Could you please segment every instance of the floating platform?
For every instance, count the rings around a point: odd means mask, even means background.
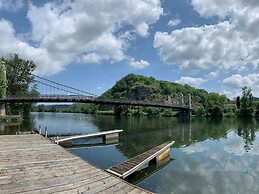
[[[106,170],[106,171],[119,177],[124,179],[125,178],[130,175],[136,171],[140,169],[149,162],[154,159],[158,162],[161,161],[170,155],[170,147],[176,142],[174,141],[170,141],[172,142],[167,142],[162,144],[143,153],[129,160],[114,166]]]
[[[98,132],[87,134],[77,135],[71,136],[67,136],[52,138],[50,139],[54,140],[55,143],[60,144],[60,143],[65,146],[67,146],[72,145],[72,141],[86,138],[103,137],[103,141],[109,143],[109,142],[113,143],[115,139],[116,140],[118,140],[119,136],[119,132],[120,134],[123,130],[121,129],[117,129],[119,130],[112,130],[108,131]],[[116,141],[115,142],[118,142]]]
[[[120,193],[122,194],[127,193],[133,194],[142,193],[140,194],[152,193],[124,181],[92,165],[71,153],[47,138],[43,137],[38,134],[28,134],[24,135],[0,135],[0,193],[6,194],[13,193],[29,193],[33,194],[42,193],[76,193],[74,194],[83,193]]]

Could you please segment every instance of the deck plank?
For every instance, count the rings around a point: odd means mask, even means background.
[[[172,142],[166,142],[151,149],[133,158],[107,169],[107,171],[113,174],[122,178],[125,178],[139,169],[153,159],[161,154],[169,148],[174,144],[174,141],[170,141]]]
[[[60,146],[55,144],[50,140],[38,134],[26,134],[24,135],[12,135],[0,136],[0,194],[19,193],[91,193],[103,192],[108,193],[127,193],[134,190],[146,193],[151,193],[147,191],[130,184],[102,170],[97,168],[66,150]],[[129,162],[127,166],[133,166]]]

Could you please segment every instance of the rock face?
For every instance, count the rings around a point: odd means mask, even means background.
[[[133,100],[144,100],[150,98],[154,92],[154,89],[151,87],[145,86],[141,85],[143,86],[136,86],[131,89],[126,95],[128,99]]]

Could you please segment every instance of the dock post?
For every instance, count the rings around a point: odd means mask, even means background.
[[[47,137],[47,127],[45,127],[45,137]]]

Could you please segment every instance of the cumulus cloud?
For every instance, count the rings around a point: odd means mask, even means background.
[[[138,70],[143,69],[149,66],[150,65],[147,61],[143,60],[137,61],[133,60],[129,62],[129,65],[133,67],[133,68]]]
[[[181,79],[174,81],[177,83],[183,84],[187,84],[191,86],[196,86],[196,87],[202,84],[203,83],[207,82],[207,80],[202,78],[185,77],[184,77],[179,78]]]
[[[250,66],[255,70],[259,70],[259,37],[258,33],[259,29],[259,1],[249,1],[242,0],[238,1],[232,0],[226,0],[222,1],[214,0],[210,1],[204,0],[192,0],[191,3],[195,10],[203,17],[219,17],[218,23],[210,25],[206,25],[197,27],[188,27],[175,30],[170,33],[166,32],[156,32],[154,39],[154,46],[157,50],[162,60],[166,63],[176,65],[183,71],[195,71],[197,72],[212,69],[221,72],[234,72],[243,69],[247,69],[243,66]]]
[[[0,0],[0,10],[2,10],[14,12],[24,7],[24,0]]]
[[[247,86],[247,87],[251,88],[253,93],[255,96],[259,96],[259,74],[249,74],[245,76],[241,76],[241,75],[236,74],[223,80],[223,87],[224,87],[226,92],[230,90],[233,91],[234,91],[234,96],[240,95],[241,89],[241,87]]]
[[[118,0],[102,1],[103,0],[88,1],[80,0],[74,1],[66,0],[68,1],[48,2],[41,6],[36,6],[31,3],[28,10],[27,17],[31,24],[32,28],[30,35],[30,40],[24,41],[19,39],[13,28],[11,23],[5,20],[0,21],[0,33],[4,34],[0,39],[1,43],[0,54],[4,55],[10,52],[18,52],[24,57],[34,60],[38,66],[37,73],[46,74],[53,74],[59,72],[72,62],[89,63],[98,63],[104,60],[112,62],[116,62],[124,60],[128,58],[124,53],[134,36],[144,37],[148,35],[150,25],[156,22],[163,13],[159,0],[128,0],[122,1]],[[130,26],[134,29],[129,32],[125,30],[124,26]]]
[[[174,20],[170,20],[168,23],[168,26],[174,27],[180,24],[181,22],[181,20],[179,19],[172,19]]]

